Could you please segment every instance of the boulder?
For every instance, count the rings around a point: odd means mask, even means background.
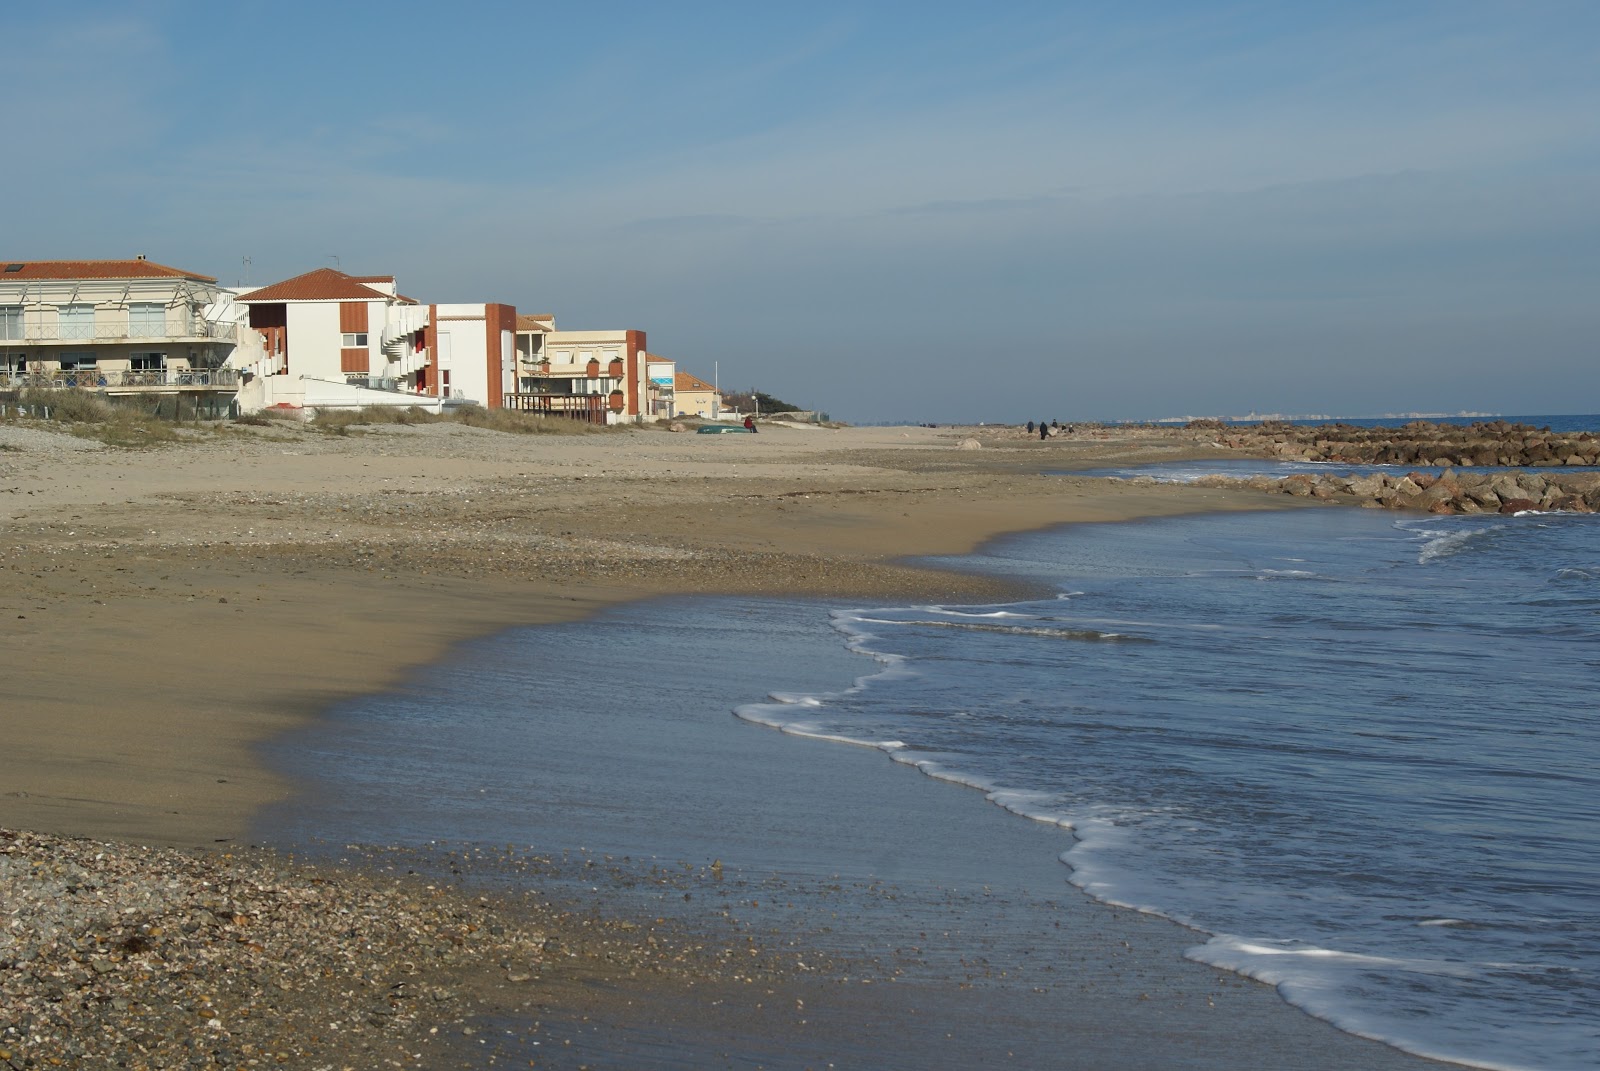
[[[1311,476],[1304,474],[1298,474],[1282,479],[1279,483],[1281,490],[1286,494],[1303,497],[1312,495],[1314,485]]]
[[[1503,501],[1498,510],[1499,514],[1513,514],[1538,509],[1539,505],[1536,501],[1525,498],[1517,498]]]

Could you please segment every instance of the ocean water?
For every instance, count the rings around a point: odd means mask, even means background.
[[[682,598],[621,608],[580,623],[510,631],[467,647],[394,692],[343,704],[318,725],[272,745],[273,758],[304,790],[265,818],[266,839],[301,847],[322,838],[387,845],[441,841],[588,850],[704,865],[714,856],[827,883],[843,849],[886,880],[982,883],[991,859],[916,815],[831,816],[825,800],[853,798],[855,780],[905,776],[896,762],[971,788],[970,807],[999,804],[1021,828],[1071,830],[1072,837],[1019,838],[1015,851],[1059,853],[1061,879],[1102,900],[1169,917],[1194,929],[1191,958],[1272,983],[1288,1001],[1344,1029],[1422,1055],[1483,1067],[1565,1069],[1600,1067],[1600,661],[1600,516],[1417,517],[1372,510],[1328,508],[1074,526],[999,540],[980,554],[936,563],[1021,577],[1049,594],[1033,601],[993,606],[886,606]],[[942,863],[901,847],[932,839],[960,858]],[[834,743],[802,745],[756,724]],[[872,760],[819,764],[817,753]]]
[[[1078,526],[1006,539],[958,565],[1031,578],[1056,592],[1043,600],[999,606],[893,606],[833,611],[835,628],[882,667],[838,693],[786,693],[739,709],[739,716],[792,733],[872,746],[933,776],[975,787],[1019,817],[1070,827],[1077,841],[1063,856],[1073,882],[1094,897],[1170,917],[1199,931],[1192,958],[1270,982],[1291,1002],[1343,1029],[1423,1055],[1484,1067],[1574,1069],[1600,1066],[1600,676],[1600,517],[1568,515],[1416,518],[1369,510],[1329,509]]]

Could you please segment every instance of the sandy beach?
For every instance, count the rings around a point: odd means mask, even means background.
[[[564,622],[643,597],[678,594],[882,596],[978,600],[1008,593],[996,580],[905,565],[910,556],[962,553],[999,534],[1054,525],[1305,504],[1236,490],[1141,485],[1041,474],[1105,464],[1211,456],[1205,433],[1089,431],[1042,443],[1009,429],[767,427],[760,436],[675,434],[660,430],[521,436],[444,424],[356,428],[343,435],[275,422],[198,431],[184,443],[146,450],[113,449],[32,426],[0,425],[0,639],[9,653],[0,776],[0,828],[198,851],[211,861],[245,837],[254,818],[293,789],[262,762],[260,745],[313,722],[336,701],[386,688],[462,643],[509,627]],[[1089,953],[1076,964],[1087,985],[1109,983],[1064,1032],[1053,1066],[1106,1066],[1111,1054],[1141,1052],[1120,1066],[1409,1066],[1420,1062],[1346,1036],[1283,1005],[1267,988],[1236,980],[1201,999],[1191,991],[1223,976],[1182,960],[1183,931],[1155,920],[1109,921],[1114,913],[1079,898],[1075,926],[1113,948],[1130,924],[1142,935],[1132,969],[1098,967]],[[606,1041],[639,1029],[631,1008],[655,1022],[691,1020],[661,1045],[682,1058],[728,1014],[708,998],[730,983],[716,964],[668,970],[631,927],[594,935],[558,912],[530,922],[564,948],[589,949],[564,972],[546,968],[536,1002],[549,1023],[602,1023],[583,1050],[590,1066],[644,1066],[642,1056],[619,1060]],[[1034,835],[1033,830],[945,786],[918,782],[926,808],[959,807],[1001,824],[973,838]],[[488,1066],[460,1046],[385,1058],[399,1066]],[[821,1062],[864,1021],[847,1017],[794,1052]],[[757,1003],[734,1031],[744,1038],[788,1036]],[[762,977],[768,992],[819,991],[777,961]],[[605,971],[615,944],[632,945],[652,970]],[[872,1014],[910,1038],[906,1007],[887,998]],[[650,1066],[746,1066],[735,1057]],[[752,732],[753,748],[794,745],[773,734]],[[957,1060],[984,1059],[992,1032]],[[581,1066],[550,1051],[541,1066]],[[938,1049],[907,1044],[925,1062]],[[581,979],[605,976],[604,995]],[[485,967],[503,985],[507,966]],[[335,1045],[333,1060],[360,1060]]]

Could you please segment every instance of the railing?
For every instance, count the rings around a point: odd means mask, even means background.
[[[605,424],[609,410],[607,396],[596,394],[577,395],[561,394],[515,393],[504,395],[502,401],[503,408],[552,416],[559,416],[583,420],[597,424]]]
[[[236,330],[236,324],[214,322],[200,318],[188,319],[167,319],[161,323],[97,324],[26,324],[21,338],[15,338],[15,327],[5,333],[10,341],[88,341],[107,342],[186,338],[232,338]]]
[[[0,389],[135,388],[236,387],[239,381],[239,371],[231,368],[207,369],[206,368],[139,371],[121,371],[90,369],[35,372],[0,370]]]

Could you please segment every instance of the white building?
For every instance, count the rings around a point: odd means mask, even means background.
[[[226,365],[240,339],[232,295],[211,277],[159,264],[140,257],[124,260],[0,261],[0,387],[88,387],[114,395],[143,394],[189,395],[189,402],[229,403],[238,376]]]
[[[514,360],[515,309],[504,305],[425,305],[398,293],[394,276],[353,276],[324,267],[266,287],[239,289],[236,302],[248,310],[248,325],[262,337],[260,354],[241,354],[234,363],[253,375],[240,387],[240,408],[252,410],[279,405],[315,408],[403,405],[436,409],[448,401],[498,407]]]
[[[439,384],[452,399],[467,400],[491,408],[501,408],[506,397],[517,392],[517,360],[515,346],[517,315],[514,307],[502,304],[456,304],[431,305],[431,317],[436,335],[435,357],[439,370]]]

